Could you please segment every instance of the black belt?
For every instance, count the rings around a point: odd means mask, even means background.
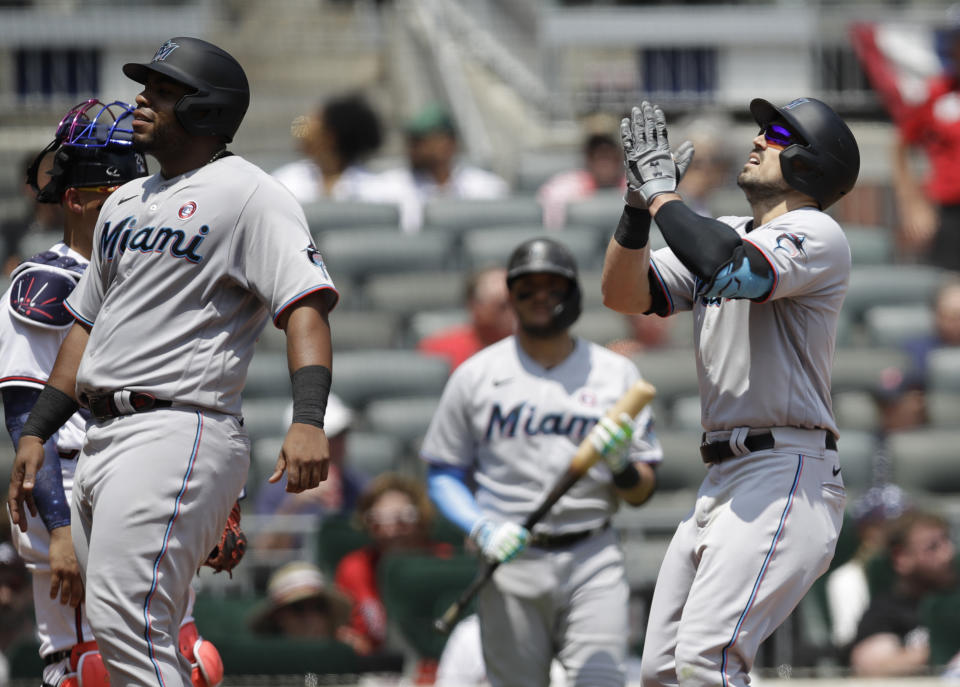
[[[533,534],[530,541],[530,546],[548,550],[566,548],[571,546],[591,536],[601,533],[610,527],[610,522],[606,521],[603,525],[587,530],[563,534],[553,535],[538,532]]]
[[[48,666],[70,657],[72,648],[50,653],[42,658],[44,666]]]
[[[67,460],[71,460],[75,458],[79,455],[79,450],[73,449],[75,450],[64,451],[66,450],[59,450],[58,454],[61,459]]]
[[[704,440],[700,447],[701,456],[704,462],[709,464],[717,463],[735,456],[736,454],[730,445],[729,440],[710,442]],[[743,445],[751,452],[775,448],[775,439],[772,432],[765,432],[760,434],[749,435],[743,440]],[[837,441],[835,437],[830,431],[826,431],[824,446],[827,450],[837,450]]]
[[[106,394],[95,396],[84,396],[84,400],[94,418],[101,422],[110,419],[135,413],[145,412],[157,408],[172,407],[172,401],[159,399],[148,393],[142,392],[130,392],[122,390]]]

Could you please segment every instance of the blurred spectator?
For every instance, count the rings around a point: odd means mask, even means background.
[[[831,623],[831,635],[835,648],[846,651],[856,635],[858,624],[870,601],[870,595],[866,571],[866,565],[869,560],[886,551],[886,534],[889,523],[900,517],[911,507],[905,494],[898,486],[891,484],[879,484],[872,487],[859,498],[851,509],[851,517],[856,529],[858,545],[851,559],[828,574],[826,581],[826,591]]]
[[[580,169],[558,172],[549,178],[537,191],[537,198],[543,209],[544,226],[549,229],[561,229],[566,223],[566,206],[571,202],[587,198],[604,189],[625,191],[626,187],[622,153],[619,140],[615,137],[616,123],[610,122],[607,127],[609,131],[598,131],[588,134],[582,148],[584,166]]]
[[[329,100],[322,104],[314,114],[297,118],[292,128],[294,136],[299,140],[301,152],[307,157],[280,167],[273,172],[273,176],[291,191],[298,201],[304,203],[326,198],[337,200],[357,199],[375,202],[381,200],[374,175],[363,167],[363,161],[380,147],[383,137],[380,121],[376,113],[360,95],[351,94]]]
[[[57,203],[37,203],[35,192],[26,181],[27,171],[36,157],[36,152],[30,152],[18,164],[18,170],[21,183],[20,192],[24,200],[24,209],[21,216],[3,221],[0,225],[0,239],[2,243],[3,274],[7,275],[28,256],[22,255],[20,242],[30,233],[62,233],[63,225],[62,207]]]
[[[30,576],[24,563],[10,543],[3,541],[0,545],[0,680],[6,663],[5,654],[18,643],[34,638],[34,625]]]
[[[267,599],[252,613],[249,623],[251,631],[260,634],[300,638],[335,639],[354,645],[355,634],[349,626],[351,602],[342,592],[327,583],[320,569],[308,562],[296,561],[278,568],[270,577],[267,588]],[[361,642],[360,649],[367,647]]]
[[[935,350],[944,347],[960,346],[960,277],[952,276],[943,282],[936,292],[933,308],[934,314],[934,331],[932,335],[911,339],[905,342],[904,348],[911,358],[913,369],[920,379],[927,379],[927,360],[930,353]]]
[[[388,472],[378,476],[371,481],[361,496],[356,515],[372,542],[369,546],[350,552],[339,561],[335,574],[336,585],[351,598],[353,605],[351,624],[359,636],[365,638],[373,649],[381,647],[386,637],[387,619],[377,582],[377,566],[384,555],[398,551],[431,553],[440,556],[452,555],[452,546],[446,543],[432,541],[430,535],[434,514],[434,509],[421,482],[409,476]]]
[[[892,172],[900,223],[899,227],[903,248],[908,252],[922,255],[932,264],[955,271],[960,270],[960,169],[960,118],[957,114],[957,101],[960,96],[960,24],[955,23],[948,37],[948,53],[943,73],[928,82],[926,99],[919,104],[907,108],[898,124],[898,135],[893,149]],[[910,154],[916,148],[923,149],[929,169],[925,183],[921,183],[911,165]]]
[[[924,379],[911,370],[904,370],[892,367],[881,371],[878,385],[873,392],[880,414],[880,438],[882,442],[889,433],[916,428],[927,424],[928,418],[925,384]]]
[[[425,353],[445,356],[450,361],[451,371],[479,350],[513,333],[515,325],[515,317],[509,303],[505,268],[494,267],[481,270],[468,277],[465,292],[466,309],[469,315],[469,322],[451,327],[423,338],[417,345],[418,350]]]
[[[856,676],[893,677],[921,674],[928,670],[930,650],[929,629],[923,626],[919,610],[922,599],[930,594],[952,588],[956,585],[957,577],[954,560],[955,548],[951,540],[947,520],[937,515],[911,511],[890,525],[887,542],[895,580],[891,590],[874,598],[861,619],[851,653],[851,666]]]
[[[733,123],[729,117],[719,114],[705,114],[686,119],[678,123],[675,131],[671,129],[672,139],[678,143],[688,140],[694,144],[695,155],[679,185],[679,192],[687,204],[699,214],[711,217],[729,212],[722,208],[713,209],[711,203],[716,191],[728,185],[732,186],[734,181],[733,157],[727,143]]]
[[[407,166],[385,171],[378,176],[379,200],[397,202],[401,209],[401,224],[404,231],[410,233],[419,231],[423,223],[423,205],[432,198],[493,199],[505,197],[510,192],[507,183],[499,176],[458,159],[458,138],[454,122],[449,112],[438,104],[430,104],[405,124]]]
[[[624,314],[625,318],[631,333],[631,337],[613,341],[607,344],[608,348],[625,356],[630,357],[649,350],[662,348],[670,344],[670,333],[675,323],[674,318],[666,318],[655,315],[633,314]]]
[[[294,515],[311,515],[319,518],[329,514],[353,512],[363,488],[364,479],[349,466],[348,451],[349,430],[353,420],[353,412],[334,392],[328,398],[324,421],[330,452],[330,461],[327,479],[314,488],[296,494],[286,492],[283,480],[276,483],[264,483],[260,488],[256,498],[256,510],[258,514]],[[300,536],[289,532],[268,530],[261,533],[254,541],[254,547],[261,549],[287,549],[299,546]],[[288,423],[292,413],[292,405],[288,410]]]

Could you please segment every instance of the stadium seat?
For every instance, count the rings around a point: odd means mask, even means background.
[[[626,316],[608,309],[591,309],[583,312],[571,328],[571,332],[576,335],[600,345],[604,345],[617,340],[630,338],[632,333]]]
[[[658,400],[669,405],[678,397],[699,394],[699,389],[694,352],[689,348],[672,348],[646,351],[632,357],[644,378],[656,387]]]
[[[833,408],[838,426],[842,429],[871,431],[878,429],[880,422],[880,415],[874,395],[869,390],[850,390],[833,394]]]
[[[874,483],[874,459],[877,448],[877,439],[875,434],[870,431],[847,429],[841,427],[838,448],[840,462],[844,484],[849,494],[866,492]]]
[[[888,445],[891,462],[891,480],[909,492],[920,494],[927,493],[945,495],[954,494],[960,490],[960,470],[957,470],[957,452],[960,445],[960,431],[955,425],[951,428],[926,428],[892,433],[889,438]]]
[[[832,374],[832,390],[834,394],[851,390],[870,391],[876,388],[882,371],[888,368],[907,369],[909,362],[908,356],[900,350],[893,348],[840,347],[836,350]]]
[[[244,426],[252,442],[265,437],[285,436],[292,414],[290,407],[293,402],[289,399],[270,397],[254,397],[252,398],[244,398],[242,408]],[[277,454],[273,454],[275,459]]]
[[[244,399],[251,399],[255,397],[284,397],[289,399],[291,391],[289,371],[285,352],[260,350],[254,355],[249,368],[243,393]]]
[[[364,411],[365,421],[372,431],[383,433],[407,442],[424,435],[439,403],[439,394],[427,396],[408,396],[370,400]]]
[[[369,545],[371,541],[369,537],[351,515],[330,515],[321,520],[317,534],[317,553],[318,559],[316,563],[331,580],[333,580],[336,568],[340,561],[346,554]]]
[[[437,229],[458,234],[473,228],[524,224],[529,225],[542,225],[542,210],[536,199],[530,196],[512,196],[506,198],[486,200],[472,200],[449,198],[435,198],[426,203],[424,209],[424,229]]]
[[[663,461],[657,468],[657,492],[676,491],[697,491],[706,474],[707,468],[700,457],[699,450],[702,430],[692,428],[682,429],[658,430],[656,435],[660,442],[663,450]]]
[[[924,598],[921,602],[919,612],[923,621],[922,625],[930,630],[930,651],[929,664],[937,669],[947,665],[955,656],[957,652],[957,639],[960,635],[960,593],[956,589],[948,591],[937,593]],[[955,563],[955,568],[960,562],[959,558]]]
[[[399,207],[394,204],[356,201],[319,200],[302,204],[312,234],[316,238],[322,237],[328,232],[360,228],[383,227],[399,231],[400,224]]]
[[[420,658],[438,659],[448,638],[438,632],[433,627],[433,620],[441,615],[475,576],[478,566],[477,558],[469,554],[460,554],[445,558],[428,555],[404,554],[399,553],[386,556],[382,559],[378,568],[378,581],[388,620],[395,627]]]
[[[928,307],[915,305],[879,305],[868,308],[864,314],[864,326],[869,343],[876,346],[884,346],[899,347],[907,340],[932,334],[934,329],[934,319],[932,310]]]
[[[514,186],[518,193],[533,194],[552,176],[557,173],[580,169],[582,165],[582,153],[578,150],[527,150],[520,153]]]
[[[589,228],[569,226],[560,231],[548,232],[538,225],[514,225],[497,227],[485,227],[470,229],[463,236],[462,254],[464,262],[469,268],[476,269],[489,266],[506,266],[511,253],[521,243],[529,239],[541,237],[555,240],[567,247],[575,257],[579,269],[598,269],[602,264],[602,249],[601,240],[596,231]]]
[[[364,306],[374,310],[393,312],[405,316],[422,311],[430,310],[463,308],[465,296],[464,291],[465,275],[459,271],[427,271],[416,273],[373,276],[366,283],[363,289]]]
[[[413,313],[409,320],[406,331],[406,344],[414,348],[423,339],[439,332],[455,326],[467,324],[470,317],[464,307],[452,309],[429,310]]]
[[[338,354],[335,362],[336,390],[345,403],[357,409],[376,399],[404,396],[419,396],[434,395],[439,396],[449,375],[449,364],[444,358],[427,356],[410,350],[370,350],[345,351]]]
[[[702,431],[701,412],[701,403],[699,395],[687,395],[675,399],[671,405],[669,411],[669,425],[672,430],[683,430]]]
[[[362,475],[367,479],[372,478],[384,472],[397,470],[403,449],[403,441],[394,435],[375,431],[352,430],[348,438],[346,463],[349,467]]]
[[[624,203],[624,193],[620,190],[596,192],[593,196],[568,203],[566,210],[566,224],[570,225],[590,227],[608,238],[613,235],[623,211]]]
[[[843,230],[848,240],[851,251],[853,265],[890,265],[893,261],[893,238],[890,230],[881,226],[843,225]]]
[[[960,392],[960,346],[955,347],[941,348],[930,352],[928,356],[927,388],[934,391]]]
[[[57,243],[63,240],[63,231],[45,231],[37,232],[29,231],[21,238],[18,251],[25,259],[47,250]]]
[[[331,337],[334,351],[378,348],[383,349],[399,346],[402,342],[403,329],[400,315],[393,312],[345,311],[334,310],[330,315]]]
[[[373,230],[328,233],[318,239],[318,247],[333,274],[346,275],[351,279],[360,282],[375,274],[445,269],[451,266],[453,243],[453,236],[439,232],[424,232],[412,235],[388,228]]]
[[[862,324],[866,310],[879,304],[890,305],[915,305],[919,307],[929,307],[933,300],[934,295],[942,279],[943,271],[927,265],[854,265],[851,274],[850,283],[843,306],[855,324]]]
[[[960,426],[960,391],[929,391],[927,395],[927,405],[929,424],[935,427],[952,428]]]

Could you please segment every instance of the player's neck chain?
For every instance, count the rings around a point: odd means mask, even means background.
[[[225,148],[221,148],[213,154],[206,164],[210,164],[222,158],[232,155],[233,153],[229,151]]]

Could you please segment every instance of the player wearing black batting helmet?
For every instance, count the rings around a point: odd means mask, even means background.
[[[512,253],[507,265],[507,285],[509,290],[520,276],[535,273],[543,273],[556,274],[566,278],[569,282],[569,290],[563,299],[556,307],[554,316],[548,329],[544,331],[544,335],[551,335],[568,328],[576,321],[581,313],[581,291],[578,280],[576,263],[574,257],[566,247],[554,240],[546,238],[535,238],[520,244]]]
[[[174,37],[163,43],[149,63],[128,63],[123,66],[124,75],[144,85],[152,71],[195,89],[183,96],[176,105],[175,112],[178,120],[187,132],[193,135],[221,135],[228,143],[232,140],[248,108],[250,96],[248,81],[243,68],[230,54],[215,45],[194,37]]]
[[[751,101],[750,111],[762,129],[779,118],[802,139],[787,146],[780,154],[780,163],[784,179],[791,187],[814,198],[823,211],[852,189],[857,179],[860,165],[860,157],[857,143],[848,126],[828,105],[816,99],[804,97],[796,99],[784,106],[778,108],[766,100],[758,98]]]

